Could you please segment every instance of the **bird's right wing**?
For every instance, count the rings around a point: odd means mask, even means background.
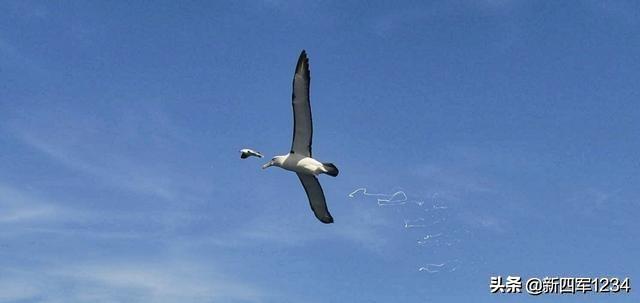
[[[322,222],[327,224],[329,223],[333,223],[333,219],[327,208],[325,197],[322,189],[320,184],[318,180],[315,176],[298,173],[297,174],[303,186],[308,197],[311,208],[317,218]]]
[[[292,100],[294,124],[293,128],[293,140],[291,149],[291,153],[299,154],[306,157],[311,157],[311,150],[313,129],[309,94],[310,80],[310,74],[308,58],[305,51],[303,49],[298,60],[294,74]]]

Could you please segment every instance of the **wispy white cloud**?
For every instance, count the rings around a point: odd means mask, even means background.
[[[37,193],[0,183],[0,248],[13,258],[30,261],[18,266],[6,261],[0,261],[0,302],[32,301],[45,302],[189,302],[197,301],[244,302],[263,302],[269,293],[251,284],[232,278],[217,269],[211,259],[192,258],[190,251],[182,251],[184,242],[171,234],[155,233],[148,231],[138,231],[119,227],[143,220],[149,220],[148,224],[163,227],[165,217],[154,219],[142,214],[135,214],[110,216],[106,225],[98,222],[104,221],[105,213],[98,210],[87,209],[79,211],[70,209],[63,203],[51,201],[42,197]],[[85,246],[89,243],[114,243],[113,240],[122,240],[142,246],[158,242],[168,250],[161,254],[149,254],[149,260],[133,260],[125,255],[115,254],[108,258],[90,258],[83,260],[74,260],[55,255],[56,251],[45,250],[38,254],[14,255],[23,249],[25,239],[50,239],[40,245],[56,245],[66,243],[73,246],[79,243],[88,250],[94,250]]]
[[[5,223],[18,223],[51,220],[55,218],[60,218],[70,213],[59,206],[46,202],[39,198],[32,195],[0,183],[0,224]]]
[[[119,239],[161,239],[168,238],[169,234],[163,234],[167,228],[186,215],[180,212],[163,213],[158,216],[152,214],[136,211],[111,211],[99,208],[79,207],[73,207],[64,201],[57,201],[39,193],[35,193],[6,184],[0,182],[0,239],[19,239],[27,235],[52,236],[62,236],[68,238],[100,240]],[[140,221],[145,221],[145,228],[141,230],[132,229]]]
[[[381,253],[392,240],[384,230],[394,226],[394,222],[388,217],[376,212],[373,208],[363,207],[356,207],[355,211],[340,215],[345,219],[336,224],[326,225],[316,222],[312,213],[306,213],[299,216],[284,218],[274,221],[272,216],[262,216],[242,222],[238,222],[237,228],[220,232],[216,232],[197,238],[191,238],[187,241],[182,243],[187,246],[209,246],[238,249],[265,245],[291,247],[302,247],[313,243],[324,242],[328,245],[334,245],[341,242],[351,243],[371,253]]]
[[[151,195],[168,200],[175,198],[177,195],[171,188],[170,180],[161,177],[143,173],[140,169],[135,169],[136,165],[123,159],[106,163],[98,163],[86,161],[76,155],[60,146],[52,144],[41,138],[25,133],[21,137],[28,145],[45,154],[65,165],[80,172],[95,176],[112,185],[139,193]]]
[[[91,177],[93,186],[107,187],[156,198],[166,201],[173,201],[177,199],[194,201],[209,193],[212,189],[211,184],[186,171],[179,159],[185,159],[184,153],[193,142],[192,130],[186,129],[178,123],[165,111],[155,106],[140,105],[123,107],[113,105],[101,109],[106,112],[104,117],[96,118],[92,110],[62,106],[55,111],[45,111],[33,110],[26,114],[16,111],[1,125],[3,130],[26,145],[46,156],[55,163]],[[110,117],[115,117],[116,123]]]
[[[23,281],[12,280],[4,278],[0,278],[0,302],[17,302],[37,298],[39,292],[37,286],[33,284],[26,283]]]
[[[268,293],[253,285],[237,281],[213,269],[207,264],[202,264],[193,260],[176,262],[166,260],[158,263],[138,262],[90,262],[70,264],[63,266],[26,269],[7,268],[0,270],[0,302],[12,302],[20,300],[36,300],[40,302],[188,302],[222,301],[261,302],[268,297]]]

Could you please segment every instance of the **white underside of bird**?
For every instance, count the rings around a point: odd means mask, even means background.
[[[263,169],[267,168],[271,166],[277,166],[290,171],[303,174],[316,176],[322,173],[329,173],[330,169],[328,168],[322,163],[310,157],[306,157],[295,154],[287,154],[289,155],[279,156],[275,157],[273,160],[262,166]]]

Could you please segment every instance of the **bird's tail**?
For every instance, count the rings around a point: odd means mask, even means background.
[[[331,176],[334,177],[338,176],[339,172],[338,168],[332,163],[322,163],[326,171],[327,171],[326,174]]]

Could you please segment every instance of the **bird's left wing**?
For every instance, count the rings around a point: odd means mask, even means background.
[[[333,223],[333,219],[327,207],[325,197],[322,189],[320,184],[318,180],[315,176],[298,173],[297,174],[303,186],[308,197],[311,208],[317,218],[322,222],[327,224],[329,223]]]
[[[300,55],[297,63],[294,75],[292,100],[294,121],[293,132],[293,140],[291,149],[291,153],[299,154],[306,157],[311,157],[311,150],[313,129],[310,102],[309,94],[310,78],[309,62],[305,51],[303,50]]]
[[[249,150],[250,154],[253,156],[260,158],[264,157],[263,156],[261,153],[253,150]]]

